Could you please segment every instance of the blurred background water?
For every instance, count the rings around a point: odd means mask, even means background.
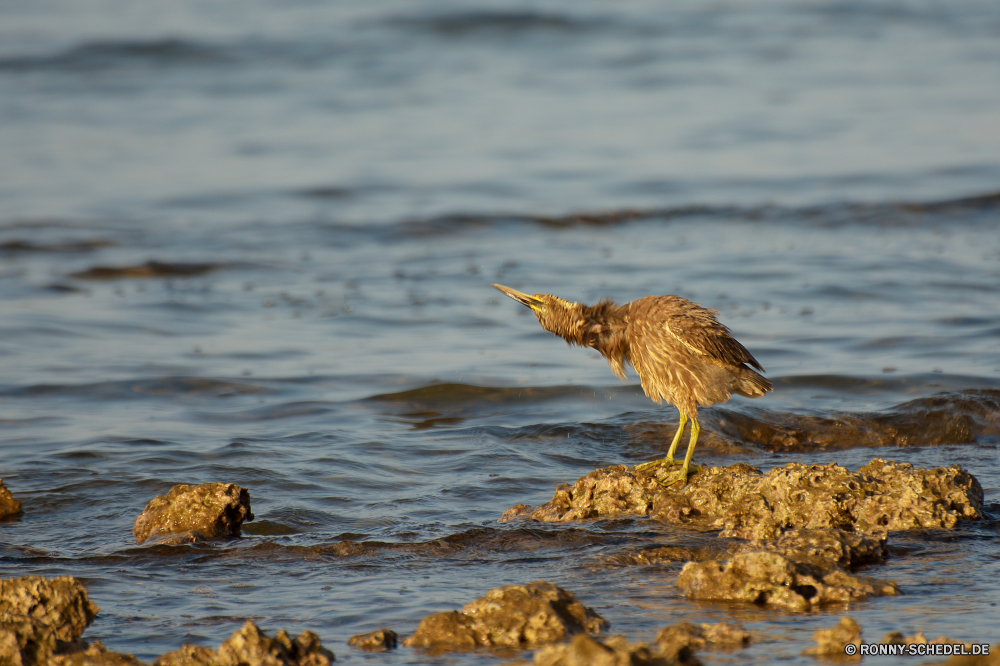
[[[760,608],[687,602],[674,587],[679,566],[611,567],[602,559],[622,548],[701,537],[642,520],[554,526],[495,523],[507,506],[545,502],[555,486],[606,465],[659,457],[676,426],[676,411],[647,401],[634,378],[620,385],[595,352],[569,348],[540,329],[529,312],[488,287],[490,281],[585,302],[674,292],[713,308],[767,369],[776,393],[706,410],[699,458],[713,465],[745,460],[764,469],[791,461],[837,461],[854,469],[876,456],[932,466],[960,463],[980,479],[996,516],[1000,447],[1000,4],[919,0],[711,2],[246,2],[235,5],[183,0],[166,3],[42,0],[0,4],[0,478],[25,504],[24,518],[0,525],[1,575],[68,574],[82,578],[102,611],[84,637],[149,660],[188,641],[213,647],[251,616],[270,631],[312,629],[348,664],[373,659],[345,647],[347,636],[387,625],[408,634],[425,614],[459,607],[498,585],[544,579],[570,589],[633,640],[651,640],[666,623],[723,619],[743,622],[760,640],[744,655],[704,655],[705,662],[812,663],[798,653],[845,609],[795,616]],[[996,640],[999,524],[992,518],[948,532],[893,535],[896,556],[871,575],[899,581],[907,596],[865,602],[849,609],[874,641],[891,629],[975,641]],[[257,519],[241,540],[181,547],[132,545],[131,523],[148,501],[174,484],[229,481],[249,487]],[[490,653],[434,658],[403,650],[375,659],[396,663],[498,664]]]

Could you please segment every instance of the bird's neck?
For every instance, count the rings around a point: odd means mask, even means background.
[[[559,316],[553,318],[551,327],[546,326],[551,332],[564,338],[569,343],[593,348],[600,352],[608,361],[614,373],[624,379],[624,363],[629,362],[629,349],[626,334],[626,323],[627,306],[618,306],[609,300],[590,306],[574,303],[567,306]]]

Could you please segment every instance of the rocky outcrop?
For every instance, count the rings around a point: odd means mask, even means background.
[[[692,475],[684,488],[675,491],[660,486],[657,480],[671,471],[663,467],[641,472],[621,465],[595,470],[573,484],[558,487],[551,501],[537,508],[518,505],[504,513],[501,522],[523,519],[551,522],[643,515],[660,521],[722,531],[720,536],[750,539],[772,539],[789,529],[834,528],[850,532],[871,533],[920,528],[952,528],[958,521],[982,518],[983,492],[978,480],[959,466],[934,469],[916,469],[910,464],[875,459],[854,473],[834,463],[809,465],[794,462],[762,474],[760,470],[742,463],[723,468],[711,467]]]
[[[569,592],[550,583],[536,582],[526,585],[512,585],[493,589],[482,598],[464,606],[461,612],[436,613],[424,619],[414,634],[403,642],[404,646],[439,651],[456,651],[487,647],[528,648],[562,641],[573,634],[586,633],[595,634],[607,627],[607,621],[582,604]]]
[[[0,479],[0,521],[19,516],[22,512],[22,508],[21,504],[4,485],[2,479]]]
[[[235,484],[208,483],[197,485],[176,485],[167,494],[153,498],[135,521],[133,531],[137,543],[142,543],[152,537],[162,538],[167,537],[177,541],[206,539],[228,536],[239,536],[243,522],[253,520],[248,490]]]
[[[365,634],[355,635],[348,640],[348,645],[365,651],[376,652],[382,652],[397,648],[398,636],[392,629],[384,628],[379,630]]]
[[[73,648],[51,657],[46,666],[146,666],[132,655],[112,652],[107,650],[99,641],[88,645],[81,640],[82,645]]]
[[[803,611],[825,603],[840,603],[863,600],[872,596],[888,596],[900,594],[899,587],[894,583],[849,573],[852,566],[879,560],[885,556],[885,535],[863,536],[836,530],[793,530],[774,541],[755,541],[745,546],[727,562],[711,561],[686,563],[676,584],[690,599],[743,602],[777,606],[796,611]]]
[[[859,651],[861,641],[862,629],[860,625],[849,617],[843,617],[837,625],[830,629],[822,629],[815,632],[813,637],[818,646],[803,651],[803,654],[849,661],[860,661],[861,656],[858,651],[853,655],[847,655],[844,648],[849,644],[853,644]]]
[[[159,657],[153,666],[327,666],[336,660],[334,654],[322,647],[320,640],[315,634],[306,631],[293,640],[283,629],[273,638],[269,638],[249,620],[215,651],[202,647],[187,645],[178,650]]]
[[[645,644],[629,644],[623,636],[613,636],[600,640],[587,635],[577,635],[570,642],[545,647],[535,653],[533,662],[535,666],[696,666],[700,664],[689,647],[682,645],[657,645],[652,647]]]
[[[668,646],[685,646],[695,651],[706,650],[731,650],[749,646],[751,642],[751,636],[742,627],[721,622],[714,625],[706,624],[696,625],[689,623],[680,623],[666,627],[659,632],[655,642],[665,650]]]
[[[49,664],[54,653],[81,644],[78,639],[100,609],[88,599],[85,588],[72,577],[48,579],[36,575],[20,578],[0,580],[0,662],[28,666],[36,664]]]

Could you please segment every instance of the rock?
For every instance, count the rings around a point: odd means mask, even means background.
[[[694,547],[676,546],[656,546],[627,550],[602,557],[600,562],[610,565],[647,565],[668,562],[691,561],[703,561],[727,556],[732,553],[732,549],[719,545]]]
[[[792,530],[773,542],[751,542],[724,564],[717,561],[687,562],[678,578],[677,585],[690,599],[738,601],[779,606],[796,611],[803,611],[822,604],[864,600],[871,596],[888,596],[900,594],[899,588],[895,583],[849,574],[845,566],[883,556],[885,551],[885,537],[858,536],[837,530]]]
[[[982,518],[983,492],[977,480],[959,466],[933,469],[915,469],[909,464],[875,459],[854,473],[834,463],[810,465],[791,463],[762,474],[758,469],[742,463],[723,468],[711,467],[692,475],[686,487],[673,491],[660,486],[656,480],[671,471],[663,467],[641,472],[620,465],[593,471],[573,484],[558,487],[551,501],[533,510],[521,504],[504,513],[502,521],[525,519],[550,522],[643,515],[668,523],[688,524],[705,529],[720,529],[723,537],[770,539],[791,528],[835,528],[850,532],[871,533],[918,528],[952,528],[958,521]]]
[[[145,666],[145,664],[137,659],[132,655],[118,653],[107,651],[103,644],[96,641],[84,648],[52,656],[48,662],[48,666]]]
[[[239,536],[242,522],[253,521],[248,490],[235,484],[209,483],[192,486],[188,485],[175,485],[167,494],[158,496],[149,503],[135,521],[133,531],[137,543],[142,543],[153,536],[183,535],[185,540],[206,539],[225,536]]]
[[[201,647],[189,645],[160,657],[154,662],[154,666],[327,666],[336,660],[334,654],[321,646],[320,639],[308,630],[293,640],[283,629],[272,639],[263,634],[252,622],[248,621],[215,651]]]
[[[1000,643],[990,646],[988,655],[969,655],[953,656],[944,662],[934,662],[940,666],[1000,666]]]
[[[397,648],[398,636],[392,629],[384,628],[379,630],[365,634],[355,635],[348,640],[348,645],[355,647],[362,650],[376,652],[381,652]]]
[[[852,644],[860,650],[862,627],[849,617],[842,617],[838,625],[830,629],[817,630],[813,636],[818,646],[804,651],[803,654],[817,656],[830,657],[846,661],[860,661],[861,657],[859,652],[849,656],[844,651],[845,645]]]
[[[2,479],[0,479],[0,520],[17,517],[22,514],[22,509],[21,504],[4,485]]]
[[[581,603],[569,592],[549,583],[536,582],[524,586],[514,585],[493,589],[482,598],[463,607],[462,612],[439,613],[429,616],[422,621],[413,635],[402,642],[405,646],[440,651],[470,650],[479,647],[527,648],[561,641],[571,635],[579,633],[598,633],[608,626],[606,621]]]
[[[24,666],[48,663],[52,655],[65,644],[74,644],[99,611],[98,607],[90,601],[82,584],[70,577],[47,579],[37,575],[18,578],[0,580],[0,663],[20,664]]]
[[[660,631],[656,639],[657,644],[665,648],[669,645],[686,646],[694,651],[706,649],[729,650],[748,646],[751,641],[750,635],[740,626],[721,622],[714,625],[706,624],[696,625],[689,623],[681,623],[669,626]]]
[[[700,664],[688,647],[682,647],[674,651],[659,649],[655,650],[644,644],[630,645],[623,637],[613,636],[601,641],[587,635],[576,635],[571,642],[546,647],[536,652],[534,658],[534,666],[696,666]]]

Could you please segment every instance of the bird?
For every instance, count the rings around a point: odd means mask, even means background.
[[[700,431],[697,407],[725,403],[734,393],[750,398],[761,397],[774,390],[772,383],[756,371],[764,372],[763,367],[717,318],[718,312],[676,295],[647,296],[619,306],[607,299],[590,306],[542,293],[530,295],[493,282],[493,287],[532,310],[542,328],[566,340],[568,344],[593,348],[606,359],[612,372],[624,382],[627,363],[638,373],[644,393],[656,403],[668,402],[679,410],[679,425],[666,457],[636,466],[637,471],[676,465],[674,455],[689,419],[691,423],[687,452],[680,469],[658,481],[667,488],[679,482],[685,486],[690,475],[699,471],[691,462]]]

